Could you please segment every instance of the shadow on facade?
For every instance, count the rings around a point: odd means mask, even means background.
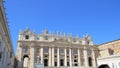
[[[110,68],[109,65],[105,64],[103,64],[98,67],[99,68]]]
[[[17,68],[18,62],[19,62],[15,57],[14,62],[14,68]]]

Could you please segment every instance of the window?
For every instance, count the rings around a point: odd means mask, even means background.
[[[91,42],[87,41],[87,45],[88,44]]]
[[[89,66],[92,66],[92,59],[93,58],[89,57],[88,62],[89,62]]]
[[[54,66],[57,66],[57,62],[53,63],[56,65]]]
[[[78,66],[78,64],[74,64],[74,66]]]
[[[37,47],[36,52],[39,53],[40,51],[39,47],[38,49]]]
[[[10,58],[12,58],[12,52],[10,52]]]
[[[44,59],[44,66],[48,66],[48,60],[46,59]]]
[[[37,40],[39,40],[39,37],[37,37]]]
[[[25,39],[29,39],[29,35],[27,35],[26,34]]]
[[[60,61],[60,66],[64,66],[64,62],[62,58]]]
[[[74,56],[74,58],[77,58],[77,56]]]
[[[43,56],[46,57],[47,57],[47,55]]]
[[[69,56],[66,57],[69,58]]]
[[[67,62],[67,66],[69,66],[69,62]]]
[[[28,52],[28,48],[26,47],[24,50],[25,54],[26,53]]]
[[[53,57],[58,57],[56,55]]]
[[[74,60],[74,62],[77,62],[77,60]]]

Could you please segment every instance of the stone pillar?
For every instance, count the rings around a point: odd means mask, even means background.
[[[64,50],[64,55],[65,53],[64,58],[64,63],[65,65],[63,66],[67,66],[67,58],[66,47]]]
[[[81,55],[80,50],[80,49],[78,49],[78,65],[80,68],[81,64],[81,60],[80,53]]]
[[[52,66],[54,66],[54,46],[52,49]]]
[[[72,62],[71,51],[71,47],[69,50],[69,62],[70,68],[72,66]]]
[[[89,67],[88,62],[88,53],[86,48],[84,48],[84,57],[85,67]]]
[[[30,68],[34,68],[34,61],[35,57],[34,59],[35,53],[34,44],[32,44],[32,46],[30,48]]]
[[[23,64],[22,66],[23,60],[23,51],[22,44],[18,43],[18,50],[19,50],[17,54],[17,60],[19,61],[17,67],[18,68],[22,68]]]
[[[41,54],[40,52],[41,56],[41,63],[43,63],[43,47],[41,47],[41,52],[40,50]]]
[[[93,67],[96,67],[96,61],[95,52],[92,48],[92,61]]]
[[[61,66],[60,65],[60,64],[59,61],[60,63],[59,59],[60,61],[59,56],[59,48],[57,48],[57,67]]]
[[[51,48],[49,46],[49,63],[48,63],[50,67],[52,62],[51,61],[52,58],[51,57]]]

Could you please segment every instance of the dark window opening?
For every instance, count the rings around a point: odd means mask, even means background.
[[[44,56],[47,57],[47,55]]]
[[[77,58],[77,56],[74,56],[74,58]]]
[[[37,37],[37,40],[39,40],[39,37]]]
[[[69,56],[66,57],[69,58]]]
[[[69,62],[67,62],[67,66],[69,66]]]
[[[56,38],[53,40],[58,40]]]
[[[48,66],[48,60],[46,59],[44,59],[44,66]]]
[[[57,66],[57,62],[53,63],[56,65],[54,66]]]
[[[87,45],[88,44],[91,42],[87,41]]]
[[[78,66],[78,64],[74,64],[74,66]]]
[[[10,58],[12,58],[12,52],[10,52]]]
[[[60,66],[64,66],[64,62],[62,58],[60,61]]]
[[[77,60],[74,60],[74,62],[77,62]]]
[[[29,35],[27,35],[26,34],[25,39],[29,39]]]
[[[56,57],[58,56],[53,56]]]
[[[92,66],[92,59],[93,58],[89,57],[88,62],[89,62],[89,66]]]

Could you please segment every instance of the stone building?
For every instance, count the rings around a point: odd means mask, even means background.
[[[4,7],[3,2],[3,0],[0,0],[0,68],[13,68],[14,62],[14,56],[15,58],[14,53],[12,46],[11,37],[10,36],[8,24],[6,18]]]
[[[97,62],[98,66],[103,65],[107,65],[111,68],[120,68],[120,39],[118,39],[116,40],[102,44],[98,46],[99,50],[99,57],[97,58]]]
[[[40,62],[44,64],[45,68],[72,68],[70,67],[79,68],[96,68],[96,59],[98,52],[97,46],[93,44],[92,38],[88,35],[86,35],[82,38],[77,37],[79,36],[74,37],[71,35],[66,36],[66,34],[63,34],[59,32],[55,34],[51,33],[50,33],[46,30],[42,31],[42,33],[41,34],[37,34],[33,32],[28,29],[27,29],[23,31],[20,31],[18,41],[17,53],[16,57],[18,61],[18,68],[34,68],[34,65],[37,61],[37,56],[40,56],[41,60]]]

